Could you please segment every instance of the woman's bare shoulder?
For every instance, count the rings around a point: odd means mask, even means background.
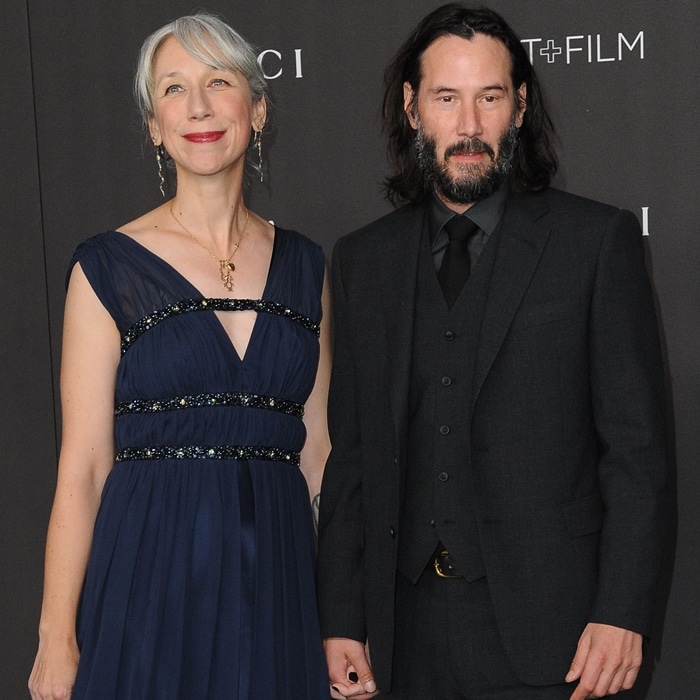
[[[135,238],[141,238],[164,228],[167,220],[164,214],[168,212],[165,204],[149,211],[135,219],[119,226],[116,230],[120,232]]]

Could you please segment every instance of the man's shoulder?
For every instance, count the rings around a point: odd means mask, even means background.
[[[513,194],[506,208],[507,223],[503,223],[510,229],[524,227],[535,235],[537,231],[562,240],[576,241],[578,246],[589,244],[597,246],[602,237],[612,235],[617,238],[622,237],[636,242],[641,232],[639,221],[633,212],[602,202],[553,188],[549,188],[538,192]]]
[[[567,216],[575,216],[580,215],[588,217],[597,216],[608,217],[619,211],[618,207],[559,189],[550,187],[537,192],[513,193],[511,200],[514,205],[530,208],[541,208],[556,214]]]
[[[406,204],[365,225],[358,229],[341,237],[337,242],[341,247],[370,246],[382,245],[388,243],[398,237],[405,236],[412,228],[421,226],[425,211],[425,206],[418,204]]]

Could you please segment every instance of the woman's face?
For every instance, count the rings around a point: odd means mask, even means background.
[[[260,130],[265,122],[265,100],[253,103],[248,82],[240,73],[216,68],[202,62],[188,53],[174,37],[168,37],[158,50],[154,63],[153,115],[149,120],[150,133],[156,145],[163,145],[176,164],[178,171],[183,170],[199,175],[213,175],[230,168],[243,168],[245,155],[250,139],[251,129]]]

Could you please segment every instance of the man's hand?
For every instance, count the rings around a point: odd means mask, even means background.
[[[333,698],[352,698],[356,700],[366,700],[376,695],[377,691],[369,661],[365,649],[365,645],[358,641],[345,638],[328,638],[324,640],[324,644]]]
[[[633,687],[642,661],[642,635],[622,628],[596,623],[589,623],[580,637],[576,653],[565,681],[569,682],[580,681],[569,700],[585,700],[605,697]]]

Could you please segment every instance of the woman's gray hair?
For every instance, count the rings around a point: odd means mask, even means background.
[[[267,97],[267,83],[253,47],[239,34],[219,18],[211,14],[202,12],[174,20],[157,30],[146,39],[140,51],[134,82],[135,97],[143,120],[147,124],[150,117],[154,115],[153,102],[155,85],[154,68],[155,58],[158,50],[165,40],[172,36],[195,58],[218,69],[236,72],[244,76],[248,83],[254,103]]]

